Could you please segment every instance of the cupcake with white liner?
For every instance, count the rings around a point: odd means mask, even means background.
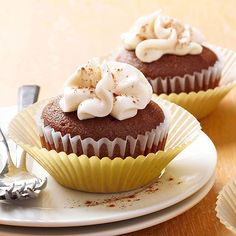
[[[152,86],[154,93],[159,94],[169,94],[174,93],[178,94],[182,92],[186,93],[202,91],[213,89],[219,85],[223,63],[219,52],[215,49],[204,44],[204,37],[200,31],[195,28],[183,23],[176,19],[162,14],[159,11],[152,14],[145,16],[139,18],[129,32],[122,34],[122,39],[124,46],[115,56],[116,61],[127,63],[132,65],[141,70]]]
[[[68,154],[73,153],[77,155],[98,156],[99,158],[108,157],[112,159],[116,157],[124,158],[128,156],[136,157],[140,155],[145,155],[159,151],[164,149],[168,133],[170,121],[170,114],[167,108],[161,106],[151,100],[152,94],[152,88],[142,73],[134,67],[127,64],[116,62],[101,62],[97,59],[93,59],[86,64],[80,66],[77,70],[66,82],[63,96],[60,96],[50,101],[42,110],[38,122],[40,130],[40,136],[42,147],[59,152],[63,151]]]

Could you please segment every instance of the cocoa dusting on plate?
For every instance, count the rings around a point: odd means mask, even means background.
[[[102,205],[106,206],[107,207],[117,207],[122,208],[130,206],[135,202],[140,201],[142,197],[142,195],[146,194],[150,194],[155,192],[158,191],[158,185],[159,181],[155,183],[138,192],[134,193],[133,193],[130,195],[115,197],[114,196],[110,198],[102,200],[103,201],[91,201],[87,200],[84,204],[89,207],[93,206]]]
[[[87,206],[95,206],[99,205],[99,202],[97,201],[93,201],[87,200],[84,204]]]
[[[100,205],[104,205],[108,207],[113,207],[118,206],[118,203],[123,202],[121,203],[129,202],[138,201],[141,199],[137,198],[136,199],[136,194],[133,194],[129,196],[112,197],[111,198],[105,199],[101,201],[93,201],[87,200],[84,204],[89,207],[94,206]],[[120,206],[121,207],[124,205]]]
[[[153,193],[157,191],[159,189],[156,187],[157,188],[151,187],[148,188],[144,191],[147,193]]]
[[[129,194],[124,195],[125,193],[120,196],[110,195],[111,196],[106,199],[100,200],[91,200],[89,199],[83,202],[72,200],[70,208],[83,207],[94,207],[100,205],[102,205],[109,208],[116,208],[114,207],[122,208],[129,207],[136,202],[140,201],[144,197],[148,195],[152,194],[160,190],[163,187],[161,187],[164,183],[164,182],[168,183],[172,185],[174,184],[178,185],[183,183],[184,182],[179,179],[169,175],[161,179],[162,180],[159,179],[154,183],[146,187],[136,191],[135,193],[133,192]]]
[[[66,199],[66,202],[68,203],[64,204],[63,208],[76,208],[81,207],[81,202],[77,200],[74,200]]]

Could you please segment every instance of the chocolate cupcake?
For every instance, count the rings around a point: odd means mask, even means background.
[[[133,27],[129,32],[122,35],[122,39],[124,44],[124,48],[120,49],[115,56],[116,61],[130,64],[141,70],[152,86],[155,93],[160,94],[180,93],[183,92],[188,93],[192,91],[199,92],[197,91],[212,89],[218,86],[221,77],[222,63],[218,52],[210,46],[204,46],[204,37],[198,30],[186,24],[183,24],[177,20],[168,16],[163,16],[159,11],[150,15],[139,18]]]
[[[160,150],[164,150],[169,124],[169,117],[168,110],[151,101],[152,89],[150,85],[142,73],[131,65],[117,62],[102,63],[95,59],[79,67],[75,74],[67,80],[63,96],[52,99],[48,104],[46,104],[40,113],[39,125],[40,129],[40,137],[42,146],[50,150],[63,151],[68,154],[73,153],[80,155],[84,154],[88,156],[108,157],[112,159],[116,157],[120,157],[124,158],[128,156],[136,157],[140,155],[146,155],[149,153],[154,153]]]

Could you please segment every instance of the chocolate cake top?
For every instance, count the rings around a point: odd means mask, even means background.
[[[144,110],[139,110],[136,116],[121,121],[116,119],[110,115],[101,118],[95,117],[97,118],[83,120],[79,120],[77,116],[77,112],[69,112],[67,113],[62,111],[59,105],[59,101],[61,97],[57,97],[46,105],[43,110],[41,117],[43,120],[45,126],[49,126],[56,131],[60,131],[63,135],[70,134],[72,138],[77,135],[80,135],[82,139],[88,138],[92,138],[97,141],[102,138],[108,138],[109,140],[113,140],[116,138],[120,138],[125,139],[129,135],[136,138],[138,134],[145,134],[146,131],[150,131],[154,129],[164,121],[165,117],[164,113],[160,107],[156,103],[151,101]]]
[[[164,55],[159,59],[150,63],[145,63],[139,60],[135,55],[135,51],[131,50],[122,49],[118,54],[116,58],[117,61],[127,63],[132,65],[138,69],[143,72],[144,75],[150,79],[154,79],[158,77],[163,77],[161,78],[178,76],[182,77],[187,74],[191,75],[195,72],[201,72],[202,69],[207,69],[215,64],[217,60],[217,55],[213,51],[206,47],[203,47],[202,53],[197,55],[190,55],[190,54],[182,56],[175,55],[169,54]]]

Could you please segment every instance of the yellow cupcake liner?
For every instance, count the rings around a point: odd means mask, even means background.
[[[224,59],[224,63],[220,83],[220,85],[214,89],[210,89],[206,91],[193,92],[187,93],[179,93],[181,94],[172,93],[168,95],[166,94],[160,94],[159,97],[174,103],[184,108],[194,115],[198,119],[204,118],[208,115],[215,109],[218,104],[224,97],[227,94],[231,91],[231,89],[235,87],[236,83],[236,53],[231,50],[218,47],[216,48],[220,53]],[[158,95],[154,95],[154,97],[156,96]]]
[[[135,158],[129,156],[124,159],[117,157],[112,160],[107,157],[100,159],[97,156],[89,157],[85,155],[78,156],[74,154],[67,155],[65,152],[58,153],[54,150],[49,151],[45,148],[41,148],[38,129],[35,120],[35,115],[44,102],[40,102],[33,105],[19,113],[11,122],[9,126],[9,133],[10,137],[35,159],[57,182],[66,187],[89,192],[99,192],[103,193],[127,191],[147,185],[155,179],[159,177],[163,169],[188,145],[199,135],[201,128],[199,122],[189,113],[182,108],[172,103],[157,98],[153,98],[155,102],[161,103],[169,108],[171,112],[171,122],[165,151],[160,151],[156,153],[151,153],[146,156],[141,155]]]

